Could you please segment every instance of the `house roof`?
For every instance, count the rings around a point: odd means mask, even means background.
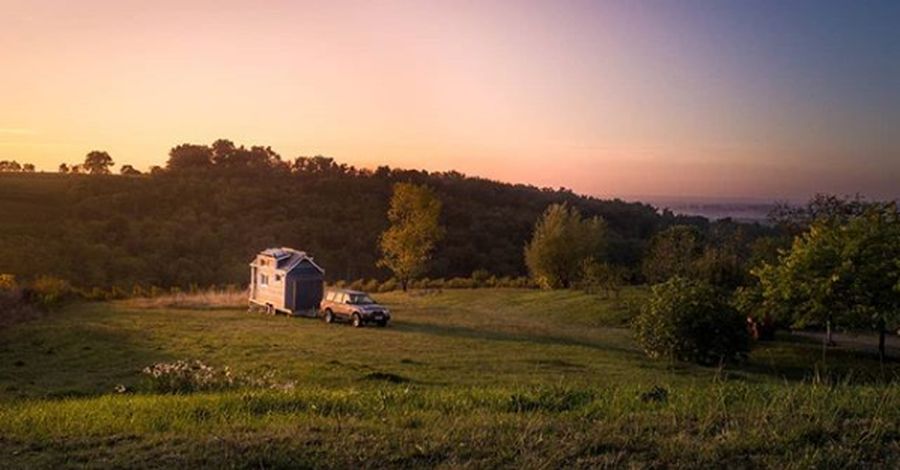
[[[294,269],[302,263],[306,261],[322,274],[325,270],[315,263],[312,257],[305,252],[286,247],[279,248],[269,248],[263,251],[259,254],[273,257],[276,261],[276,270],[286,273]]]

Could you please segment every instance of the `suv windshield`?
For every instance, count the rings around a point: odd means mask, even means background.
[[[349,299],[348,303],[357,305],[374,304],[375,302],[368,295],[364,294],[349,294]]]

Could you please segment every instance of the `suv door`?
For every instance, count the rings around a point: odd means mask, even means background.
[[[352,310],[349,304],[349,295],[346,293],[340,293],[337,297],[337,307],[339,314],[349,319]]]

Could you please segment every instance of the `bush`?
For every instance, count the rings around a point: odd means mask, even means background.
[[[378,292],[389,292],[397,290],[399,288],[399,284],[395,278],[391,278],[381,284],[378,289]]]
[[[677,276],[664,283],[654,286],[650,297],[634,323],[638,342],[650,357],[665,357],[707,365],[744,358],[749,351],[749,337],[744,317],[734,309],[716,289],[703,281],[691,280]]]
[[[69,282],[65,280],[48,276],[40,276],[28,286],[28,296],[30,301],[42,308],[51,308],[56,307],[68,300],[74,297],[75,292]]]
[[[363,284],[362,289],[363,291],[371,293],[376,292],[378,291],[379,287],[379,282],[375,279],[370,279]]]
[[[14,275],[8,274],[0,274],[0,291],[12,291],[17,290],[18,284],[16,280]]]
[[[471,273],[471,279],[476,287],[484,287],[488,285],[489,281],[492,277],[491,273],[484,269],[477,269]]]
[[[476,287],[476,284],[474,280],[470,278],[464,278],[457,277],[448,280],[445,284],[447,288],[456,289],[467,289]]]
[[[613,296],[618,297],[624,283],[624,275],[621,269],[612,266],[606,263],[601,263],[590,257],[582,263],[582,277],[578,285],[584,291],[590,294],[603,293],[606,298]]]

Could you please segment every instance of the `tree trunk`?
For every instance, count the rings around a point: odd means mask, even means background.
[[[400,281],[401,285],[401,288],[404,293],[407,292],[408,284],[408,280],[404,278],[403,277]]]
[[[885,348],[885,329],[886,325],[883,317],[880,317],[878,322],[879,334],[879,340],[878,344],[879,358],[882,363],[884,362],[886,353]]]
[[[829,315],[829,319],[826,322],[826,345],[830,347],[835,345],[833,339],[832,322],[830,316]]]

